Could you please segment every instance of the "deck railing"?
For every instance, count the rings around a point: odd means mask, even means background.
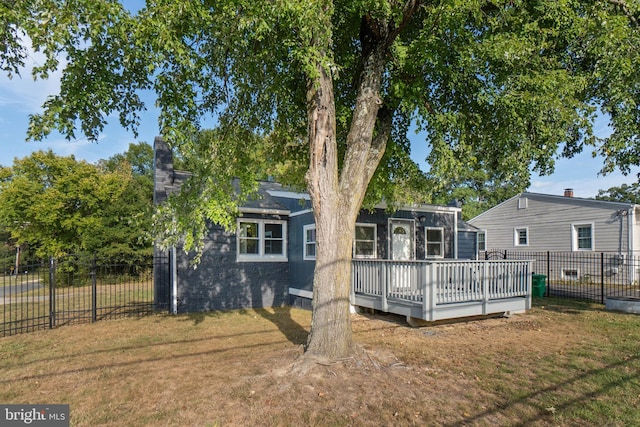
[[[513,298],[531,298],[531,261],[518,260],[482,261],[459,260],[413,261],[365,260],[354,260],[352,270],[352,287],[354,295],[363,295],[382,298],[382,307],[387,306],[389,300],[405,302],[409,304],[419,304],[423,306],[425,315],[443,305],[476,302],[480,304]]]

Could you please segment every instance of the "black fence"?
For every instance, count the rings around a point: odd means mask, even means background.
[[[154,271],[156,277],[169,276],[169,264],[167,258],[156,258],[134,263],[127,263],[98,260],[91,256],[83,256],[73,255],[29,265],[22,265],[16,270],[15,265],[3,268],[0,277],[0,309],[2,316],[0,323],[0,337],[43,329],[55,328],[63,325],[123,317],[144,315],[160,309],[167,309],[166,304],[158,305],[154,280]]]
[[[626,253],[612,252],[535,252],[500,250],[491,250],[482,254],[480,258],[491,259],[534,260],[532,269],[534,273],[544,275],[546,288],[545,295],[570,299],[595,302],[604,304],[607,297],[640,297],[640,256],[630,256]]]

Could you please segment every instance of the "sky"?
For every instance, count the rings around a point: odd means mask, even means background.
[[[116,154],[126,152],[130,143],[145,142],[152,144],[155,137],[159,135],[158,114],[151,101],[146,112],[142,113],[138,138],[117,124],[117,117],[109,117],[109,123],[100,136],[98,142],[94,143],[82,138],[71,142],[57,134],[52,134],[42,142],[26,141],[26,137],[29,115],[40,112],[42,104],[48,96],[57,93],[59,89],[59,74],[52,74],[48,80],[39,80],[34,82],[31,76],[31,67],[43,60],[39,54],[31,52],[27,66],[21,73],[21,77],[15,76],[12,80],[0,72],[0,166],[11,166],[15,158],[25,158],[35,151],[52,149],[56,154],[63,156],[74,155],[76,159],[94,163],[101,159],[106,159]],[[557,159],[554,174],[542,177],[532,174],[531,185],[527,191],[561,196],[566,188],[573,188],[575,197],[593,198],[599,190],[635,182],[640,168],[634,168],[627,177],[618,172],[602,176],[598,174],[603,163],[601,158],[593,158],[589,150],[571,159]],[[412,159],[426,169],[427,146],[422,136],[412,134]],[[606,136],[608,131],[606,120],[602,120],[595,125],[598,136]]]

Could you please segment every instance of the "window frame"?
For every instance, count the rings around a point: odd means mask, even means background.
[[[572,251],[590,252],[595,250],[595,227],[594,223],[571,223],[571,229]],[[590,231],[590,238],[589,236],[590,244],[590,248],[581,248],[580,243],[579,228],[585,228],[588,227]]]
[[[436,227],[424,226],[425,238],[425,259],[444,259],[444,243],[445,235],[443,227]],[[430,255],[428,249],[430,244],[436,244],[435,240],[431,243],[428,238],[429,231],[436,230],[440,231],[440,242],[436,242],[440,245],[440,255]]]
[[[528,207],[528,198],[526,197],[519,197],[518,200],[517,207],[519,210],[522,209],[527,209]]]
[[[514,230],[514,246],[520,247],[524,246],[525,247],[529,246],[530,238],[529,232],[529,228],[527,227],[515,227]],[[525,238],[526,242],[521,244],[520,239],[520,235],[521,231],[525,233]]]
[[[356,223],[353,234],[353,244],[352,257],[355,259],[377,259],[377,224],[373,223]],[[357,246],[358,242],[373,242],[373,255],[357,255]],[[373,240],[358,240],[356,230],[359,227],[373,228]]]
[[[236,254],[238,262],[285,262],[288,260],[287,253],[287,221],[282,220],[268,219],[242,218],[237,218],[236,245]],[[250,239],[258,241],[258,254],[253,254],[241,253],[241,242],[244,238],[240,235],[241,223],[257,224],[258,230],[258,236]],[[266,238],[265,225],[274,224],[281,225],[282,236],[278,238]],[[267,254],[265,251],[267,241],[282,241],[282,254]]]
[[[303,226],[303,260],[316,260],[316,249],[317,251],[316,241],[317,237],[315,236],[316,224],[308,224]],[[307,232],[312,230],[314,231],[314,241],[307,241]],[[313,255],[308,254],[308,245],[313,245],[314,249]]]
[[[487,248],[487,234],[486,230],[482,230],[476,233],[476,239],[477,251],[480,252],[486,252]],[[484,248],[480,248],[480,242],[481,244],[480,238],[481,234],[484,238],[482,242]]]

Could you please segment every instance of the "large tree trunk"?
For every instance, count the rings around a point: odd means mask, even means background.
[[[307,176],[307,181],[313,207],[316,225],[316,262],[314,278],[312,325],[307,347],[308,354],[331,358],[340,358],[350,355],[353,350],[349,300],[350,282],[352,223],[355,226],[355,219],[346,214],[345,207],[341,205],[339,189],[335,112],[332,78],[322,66],[318,66],[319,78],[309,83],[308,96],[309,135],[310,147],[310,166]]]
[[[352,129],[347,139],[347,150],[340,176],[338,168],[335,113],[332,77],[322,66],[318,66],[319,76],[316,82],[310,83],[308,90],[309,139],[310,143],[310,166],[307,176],[307,182],[312,202],[316,225],[316,260],[314,282],[312,324],[307,347],[307,354],[333,359],[346,357],[353,354],[354,347],[351,328],[350,301],[352,242],[356,219],[366,192],[367,186],[382,156],[390,128],[391,114],[380,114],[383,124],[375,139],[373,133],[381,103],[378,93],[382,71],[382,64],[377,64],[380,70],[370,75],[374,78],[366,83],[354,112]]]
[[[315,77],[309,79],[307,90],[307,106],[310,165],[307,175],[307,183],[312,202],[316,226],[316,260],[314,280],[312,326],[307,345],[307,354],[332,359],[344,358],[353,355],[354,347],[351,325],[350,304],[352,242],[355,229],[355,223],[369,183],[383,155],[391,131],[393,107],[383,105],[380,92],[389,47],[403,25],[417,9],[420,3],[416,0],[409,0],[405,6],[403,23],[393,28],[385,21],[377,21],[369,16],[363,17],[361,25],[361,35],[363,66],[349,132],[346,138],[346,150],[340,171],[339,167],[336,131],[336,116],[332,77],[328,70],[329,59],[321,55],[317,62]]]

